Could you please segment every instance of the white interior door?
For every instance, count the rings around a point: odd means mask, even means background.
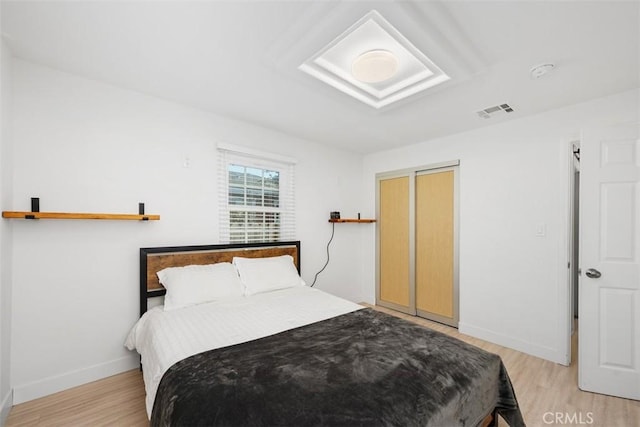
[[[640,157],[639,124],[629,125],[584,131],[581,139],[580,238],[581,273],[579,287],[579,386],[582,390],[640,400]]]

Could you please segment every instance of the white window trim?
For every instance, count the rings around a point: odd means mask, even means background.
[[[229,153],[234,153],[243,157],[253,157],[264,160],[271,160],[280,163],[293,165],[297,164],[297,159],[277,154],[271,153],[227,143],[219,142],[217,146],[218,151],[223,151]]]
[[[280,173],[280,207],[276,210],[280,212],[280,219],[281,223],[280,236],[281,241],[295,240],[297,234],[295,222],[295,168],[296,160],[288,157],[220,142],[217,146],[219,160],[218,164],[219,198],[219,241],[225,243],[230,242],[230,232],[229,185],[228,164],[236,164],[263,169],[275,170]],[[274,208],[257,208],[247,207],[246,211],[274,211]]]

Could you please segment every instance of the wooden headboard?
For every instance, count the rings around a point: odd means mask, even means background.
[[[168,267],[179,267],[189,265],[202,265],[223,262],[231,262],[234,256],[254,258],[279,256],[284,255],[291,255],[298,270],[300,273],[300,241],[295,241],[282,242],[254,243],[183,246],[144,248],[140,248],[140,316],[146,312],[148,307],[148,298],[164,295],[166,291],[159,282],[156,273],[161,270]]]

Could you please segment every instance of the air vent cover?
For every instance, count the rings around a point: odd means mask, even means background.
[[[514,111],[512,107],[505,103],[497,106],[489,107],[479,111],[477,111],[477,115],[481,118],[488,119],[501,112],[510,113]]]

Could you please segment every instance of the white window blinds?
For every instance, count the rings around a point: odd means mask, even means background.
[[[228,145],[218,145],[219,160],[220,229],[220,242],[246,243],[296,240],[295,217],[295,160]]]

